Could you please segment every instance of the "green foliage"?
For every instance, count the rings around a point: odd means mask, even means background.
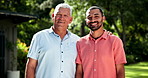
[[[130,41],[127,45],[127,49],[126,47],[127,51],[126,49],[126,54],[129,55],[133,56],[133,60],[137,62],[140,61],[147,60],[148,52],[148,47],[147,49],[148,43],[148,41],[141,41],[137,39],[136,40],[134,36],[131,40],[128,41]],[[128,60],[132,58],[127,58]],[[129,63],[133,63],[131,62],[129,61]]]
[[[120,37],[123,41],[125,49],[127,56],[128,63],[134,63],[142,60],[146,60],[146,57],[148,57],[148,28],[147,24],[148,18],[147,14],[148,10],[148,5],[146,5],[148,2],[147,0],[141,0],[143,1],[137,0],[134,1],[130,0],[129,0],[127,4],[127,0],[78,0],[74,1],[70,0],[65,0],[65,2],[70,4],[70,5],[74,7],[73,10],[74,10],[73,15],[75,17],[73,23],[71,24],[72,26],[71,28],[72,32],[76,32],[76,34],[80,35],[80,37],[82,27],[84,27],[85,31],[88,31],[88,29],[87,29],[83,26],[85,21],[85,13],[88,8],[93,5],[99,6],[99,7],[103,8],[106,17],[106,21],[104,24],[104,28],[110,31],[114,34]],[[87,33],[89,32],[85,32],[85,34]]]
[[[127,53],[126,57],[127,61],[127,64],[136,63],[137,61],[136,62],[137,59],[135,55],[128,55]]]
[[[83,28],[85,28],[85,13],[87,9],[91,6],[90,3],[85,0],[84,1],[78,0],[73,1],[71,0],[65,0],[65,2],[69,4],[71,7],[72,5],[73,11],[73,21],[70,26],[69,29],[76,34],[80,36],[83,36],[87,34],[88,33],[88,29],[87,28],[85,29],[83,31]]]
[[[52,23],[49,19],[43,18],[40,19],[36,20],[30,20],[29,22],[25,22],[19,25],[17,25],[18,29],[17,34],[18,32],[18,38],[23,42],[25,42],[29,47],[32,37],[34,36],[32,35],[39,31],[43,29],[46,29],[50,27],[51,25],[52,27]]]
[[[25,13],[29,14],[30,13],[29,9],[30,11],[30,6],[25,5],[27,4],[26,1],[27,0],[1,0],[0,3],[0,10],[5,10],[14,12]]]
[[[29,46],[33,35],[34,34],[39,31],[45,29],[50,28],[53,24],[51,18],[49,14],[51,14],[53,10],[52,8],[54,7],[59,3],[63,2],[63,0],[46,0],[48,1],[40,0],[26,0],[26,6],[28,6],[31,8],[27,10],[30,11],[30,14],[37,14],[39,17],[39,19],[35,20],[30,20],[29,22],[25,22],[19,25],[17,25],[18,29],[18,38],[23,42],[27,44],[27,46]]]
[[[27,60],[27,56],[29,47],[27,47],[25,43],[23,43],[19,40],[17,40],[17,49],[18,53],[17,51],[17,57],[18,67],[17,67],[19,71],[20,69],[20,78],[24,78],[25,74],[24,76],[25,72],[25,67]]]
[[[141,24],[140,25],[130,26],[129,26],[128,30],[127,34],[128,32],[127,37],[126,41],[127,39],[126,46],[126,54],[129,55],[134,55],[134,60],[136,61],[140,61],[147,60],[148,54],[148,47],[147,49],[148,45],[148,36],[147,38],[148,31],[148,27],[144,26],[146,25]]]
[[[39,19],[35,20],[31,20],[27,22],[25,22],[17,26],[18,30],[17,29],[18,35],[18,39],[24,43],[29,47],[33,34],[43,29],[50,28],[48,27],[52,26],[52,21],[50,16],[52,13],[54,9],[53,8],[58,4],[64,2],[70,4],[73,8],[73,21],[69,27],[70,30],[74,33],[80,36],[83,36],[89,33],[89,29],[86,27],[85,22],[85,13],[87,9],[91,6],[96,5],[104,9],[105,17],[106,15],[106,20],[104,24],[104,28],[107,30],[111,31],[112,33],[117,35],[123,40],[125,48],[125,53],[126,51],[128,63],[134,63],[138,61],[145,60],[147,59],[148,55],[148,25],[148,18],[148,9],[148,0],[128,0],[128,3],[127,0],[63,0],[15,0],[1,0],[0,3],[0,8],[1,10],[5,10],[22,13],[30,14],[34,14],[39,16]],[[21,53],[19,52],[21,54],[17,54],[20,56],[25,57],[26,52]],[[24,54],[24,55],[20,55],[23,54]]]

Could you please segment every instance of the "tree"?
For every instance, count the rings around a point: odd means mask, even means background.
[[[38,31],[42,30],[43,29],[50,28],[48,27],[52,26],[52,23],[50,15],[49,15],[51,10],[59,3],[63,2],[63,0],[46,0],[48,1],[42,0],[1,0],[0,3],[0,8],[1,10],[5,10],[15,12],[26,14],[30,14],[38,16],[39,18],[35,20],[31,20],[27,22],[25,22],[21,24],[17,25],[18,31],[17,30],[18,34],[18,37],[21,41],[26,43],[28,47],[30,44],[30,42],[33,35],[34,34]]]
[[[51,18],[50,15],[53,11],[55,9],[53,9],[57,4],[65,2],[69,4],[73,7],[73,21],[69,27],[70,30],[74,33],[80,35],[78,36],[83,36],[89,33],[89,29],[86,27],[85,22],[85,13],[87,9],[91,6],[95,5],[100,7],[103,8],[106,18],[106,20],[104,24],[104,28],[110,31],[118,36],[123,40],[126,52],[126,54],[130,55],[134,55],[134,59],[141,60],[148,56],[148,48],[147,50],[148,44],[148,18],[147,20],[148,16],[147,17],[148,11],[148,0],[128,0],[128,3],[127,0],[63,0],[14,0],[1,0],[0,3],[0,9],[3,10],[9,10],[9,11],[22,13],[31,14],[37,15],[40,18],[36,20],[31,20],[28,22],[23,23],[19,25],[18,26],[18,37],[21,41],[26,43],[28,47],[29,45],[33,34],[40,30],[47,28],[49,28],[52,24]],[[138,57],[143,57],[142,59]]]
[[[147,0],[141,0],[143,1],[138,0],[132,1],[134,0],[129,0],[127,3],[127,0],[79,0],[73,1],[69,0],[65,0],[65,2],[69,3],[70,5],[74,7],[74,12],[73,16],[75,17],[74,21],[72,25],[72,27],[75,27],[75,29],[80,29],[78,28],[80,25],[81,29],[85,29],[83,31],[85,31],[89,30],[84,28],[83,24],[85,21],[85,14],[87,8],[88,10],[88,7],[95,5],[103,8],[106,18],[106,22],[104,23],[104,27],[108,30],[109,30],[118,36],[123,40],[124,45],[127,55],[133,54],[134,56],[135,54],[134,59],[143,60],[142,57],[147,57],[148,55],[148,49],[145,47],[148,47],[148,37],[147,39],[148,31],[148,18],[147,14],[148,12],[148,5],[146,5],[148,2]],[[78,21],[76,20],[80,18],[80,20]],[[82,32],[80,33],[83,34]],[[85,5],[86,4],[88,5]],[[75,8],[76,7],[78,8]]]
[[[65,0],[65,2],[69,4],[71,7],[72,5],[73,11],[73,18],[74,18],[72,23],[70,27],[69,28],[70,30],[76,34],[80,35],[78,36],[83,36],[87,34],[89,31],[86,27],[85,22],[85,12],[88,8],[89,7],[92,5],[88,4],[90,3],[85,0],[84,1],[78,0],[73,1],[71,0]]]

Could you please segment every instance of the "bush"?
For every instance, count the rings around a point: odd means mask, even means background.
[[[18,64],[17,69],[20,70],[20,78],[24,78],[25,70],[25,68],[27,60],[28,48],[25,43],[23,43],[19,40],[17,40],[17,52],[18,50],[17,56],[17,60]]]
[[[131,64],[136,63],[142,61],[142,57],[139,55],[128,55],[127,53],[126,57],[127,61],[127,64]]]
[[[147,49],[148,45],[148,41],[146,39],[142,41],[143,40],[137,39],[134,37],[131,38],[131,39],[127,41],[126,48],[125,50],[128,63],[128,64],[132,63],[136,63],[142,61],[147,61],[148,53],[148,47]]]
[[[135,59],[134,55],[126,55],[127,63],[127,64],[131,63],[135,63],[136,62]]]

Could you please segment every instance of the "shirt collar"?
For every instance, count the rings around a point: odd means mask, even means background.
[[[57,36],[60,36],[54,32],[52,27],[54,26],[51,26],[48,32],[51,34],[52,33]],[[67,34],[66,35],[70,36],[71,34],[71,33],[67,28]]]
[[[102,38],[106,40],[108,35],[108,33],[105,29],[104,32],[102,36]]]
[[[96,40],[101,39],[105,39],[106,41],[108,34],[108,33],[105,29],[103,35],[99,38]],[[96,39],[92,38],[90,34],[88,35],[89,39],[94,40]]]

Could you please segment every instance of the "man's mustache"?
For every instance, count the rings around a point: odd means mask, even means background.
[[[95,23],[100,23],[97,21],[93,21],[95,22],[91,22],[88,24]]]
[[[89,22],[88,25],[91,25],[93,23],[98,23],[96,24],[100,23],[97,21],[93,21],[95,22]]]

